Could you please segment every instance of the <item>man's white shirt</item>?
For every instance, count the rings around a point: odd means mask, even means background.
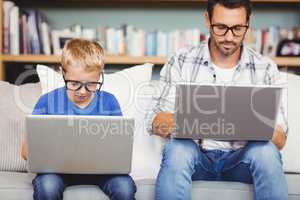
[[[203,149],[210,150],[218,149],[220,150],[227,151],[233,149],[237,149],[243,147],[244,147],[247,142],[245,141],[227,142],[229,141],[221,141],[209,139],[203,139],[201,144]],[[212,63],[212,65],[215,71],[215,83],[218,84],[231,84],[237,66],[230,68],[222,68]]]
[[[175,101],[176,83],[181,82],[196,82],[215,83],[216,81],[221,82],[227,82],[231,80],[232,84],[268,85],[281,85],[284,83],[276,64],[270,59],[259,54],[247,46],[243,46],[240,60],[236,67],[229,70],[223,69],[213,65],[211,59],[207,40],[198,46],[181,49],[168,59],[167,63],[165,64],[160,73],[160,80],[156,91],[160,91],[153,98],[151,109],[146,116],[147,125],[147,129],[150,134],[152,134],[152,122],[157,113],[162,112],[169,112],[174,113]],[[201,145],[207,148],[212,149],[229,150],[239,148],[244,145],[240,142],[220,143],[217,141],[209,141]],[[277,125],[280,125],[287,134],[288,131],[285,103],[281,103],[277,118]]]

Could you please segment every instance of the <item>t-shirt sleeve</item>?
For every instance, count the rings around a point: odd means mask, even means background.
[[[113,116],[121,116],[123,115],[118,101],[114,95],[111,95],[110,98],[110,112],[111,110],[110,115]]]
[[[274,62],[270,60],[270,63],[265,74],[265,83],[269,84],[270,85],[276,85],[283,86],[282,94],[279,106],[279,110],[278,111],[276,125],[278,125],[284,130],[285,134],[288,134],[288,130],[287,109],[287,77],[283,77],[282,73],[281,75],[280,73],[277,66]]]
[[[36,104],[32,112],[32,115],[40,115],[47,114],[47,98],[45,95],[41,97],[40,98]]]

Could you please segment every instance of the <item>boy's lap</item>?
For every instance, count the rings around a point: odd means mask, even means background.
[[[84,185],[100,185],[104,184],[110,180],[114,178],[123,178],[125,179],[130,178],[129,175],[107,175],[89,174],[38,174],[35,180],[38,179],[41,181],[49,181],[54,182],[63,181],[64,184],[67,188],[67,186]]]

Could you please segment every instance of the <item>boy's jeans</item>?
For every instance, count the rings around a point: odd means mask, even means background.
[[[35,200],[62,200],[65,187],[73,185],[98,185],[101,190],[112,200],[133,200],[136,191],[136,187],[134,182],[129,175],[83,175],[51,174],[38,174],[33,181],[34,192],[33,196]]]
[[[253,183],[254,189],[254,195],[256,200],[288,200],[288,191],[287,184],[282,167],[281,156],[275,145],[271,142],[253,142],[249,143],[243,148],[236,151],[225,152],[218,150],[205,151],[200,149],[198,145],[193,140],[187,139],[170,139],[165,145],[161,167],[156,183],[155,198],[158,200],[187,200],[191,199],[191,195],[192,181],[197,180],[220,181],[235,181],[247,183]],[[200,195],[197,199],[201,199]]]

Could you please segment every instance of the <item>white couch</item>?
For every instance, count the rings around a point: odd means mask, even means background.
[[[0,113],[1,117],[0,126],[0,200],[31,200],[33,191],[31,182],[34,174],[26,173],[26,163],[19,158],[20,143],[20,139],[24,132],[24,119],[25,115],[31,112],[32,108],[41,94],[46,92],[62,84],[60,78],[52,71],[42,70],[38,72],[42,83],[27,84],[20,86],[11,85],[6,82],[0,82]],[[158,94],[156,82],[150,82],[152,69],[152,65],[144,65],[125,70],[125,71],[105,76],[105,83],[104,89],[114,94],[119,99],[123,112],[127,116],[133,116],[136,120],[136,128],[134,140],[134,145],[132,165],[132,175],[136,182],[137,186],[137,191],[136,198],[142,200],[154,199],[154,190],[155,178],[158,172],[161,158],[161,152],[164,141],[155,136],[149,136],[145,129],[146,125],[144,121],[144,116],[150,107],[152,96]],[[299,107],[300,97],[297,93],[300,87],[300,77],[292,74],[288,75],[284,73],[283,76],[288,80],[288,118],[290,126],[289,138],[286,147],[283,152],[284,167],[289,186],[289,200],[300,199],[300,173],[300,160],[297,156],[300,139],[298,133],[300,130],[300,126],[298,118],[300,111]],[[197,181],[193,183],[192,199],[201,199],[208,200],[212,199],[235,200],[247,200],[253,199],[253,190],[252,185],[234,182],[219,182]],[[71,200],[97,200],[108,198],[95,186],[72,186],[67,188],[64,194],[64,199]]]

